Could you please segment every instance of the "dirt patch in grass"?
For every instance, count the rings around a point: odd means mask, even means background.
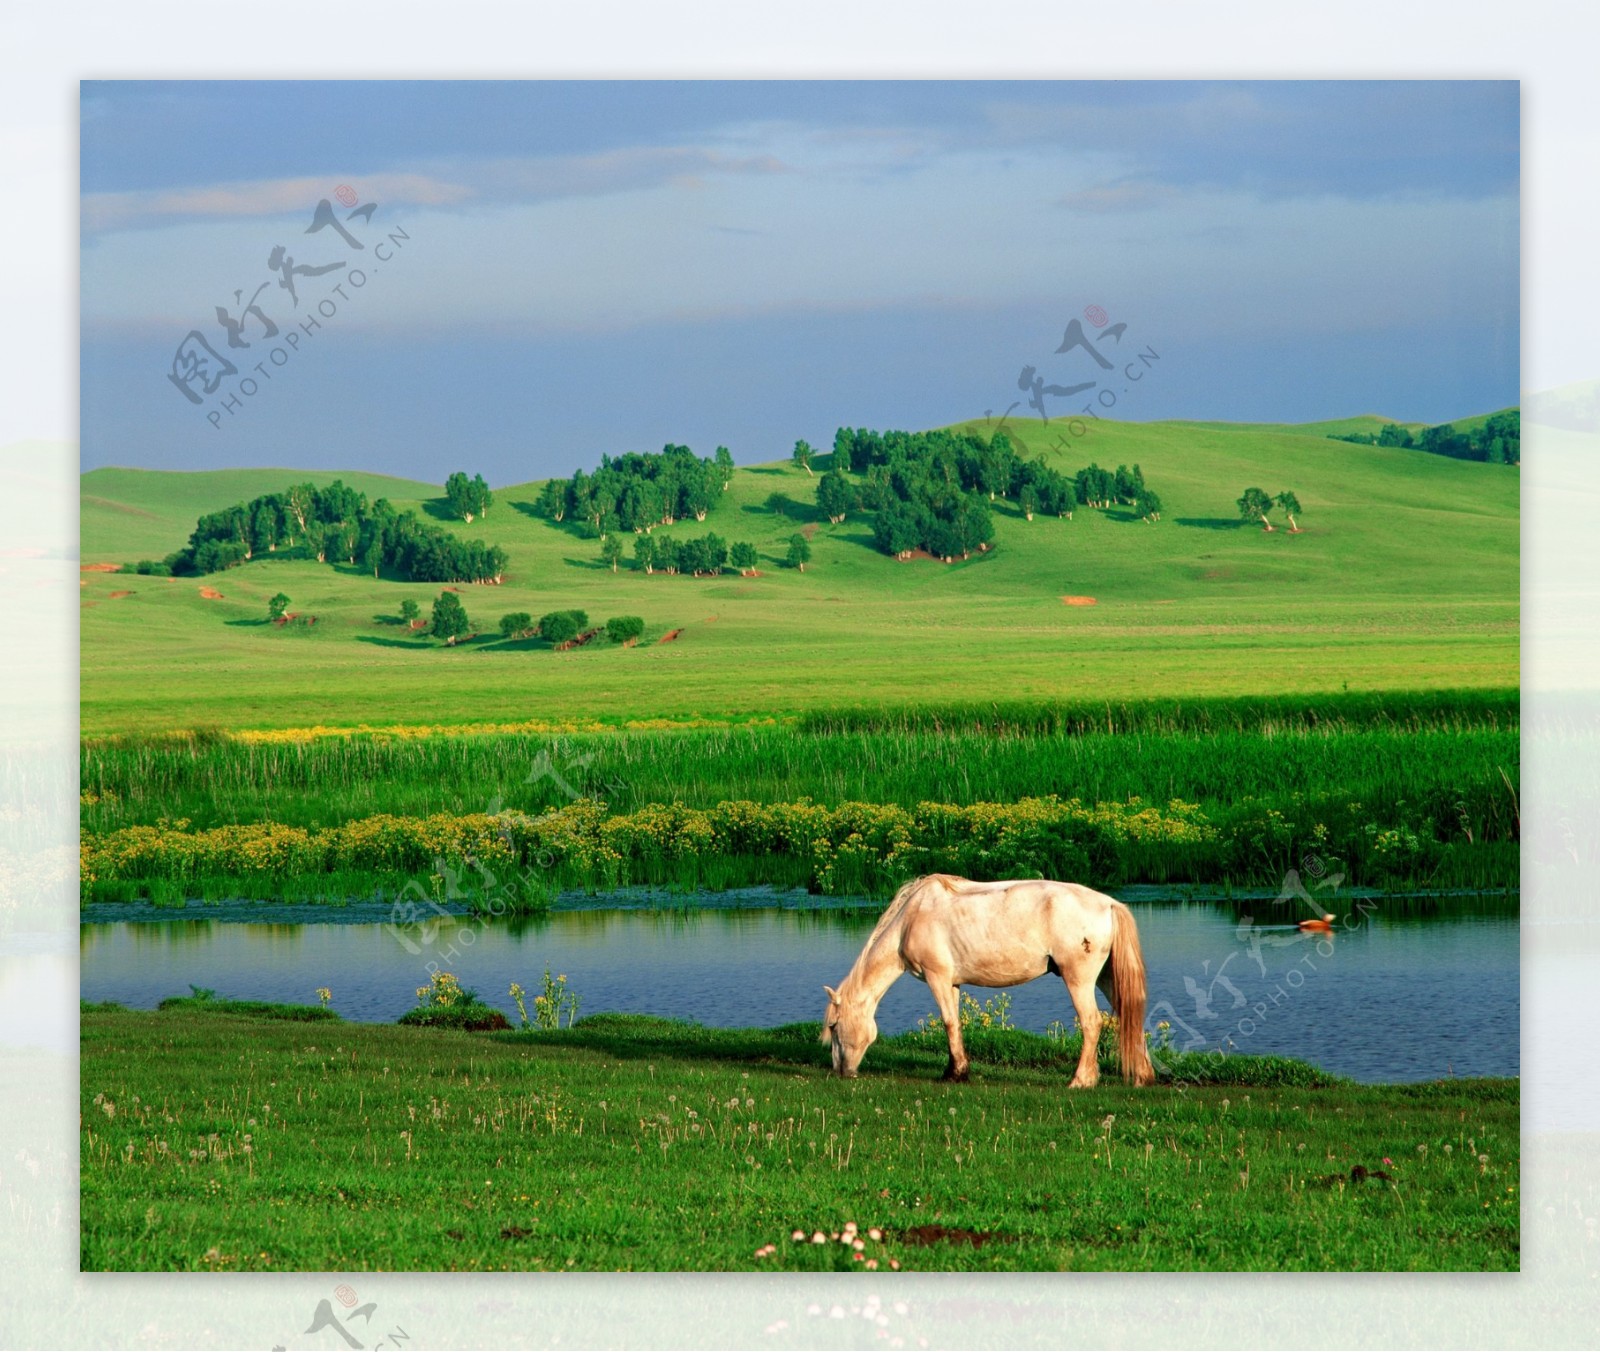
[[[668,643],[677,640],[684,631],[682,628],[676,628],[667,632],[658,642],[662,644]]]
[[[995,1232],[983,1232],[934,1224],[927,1224],[900,1231],[896,1237],[903,1243],[922,1246],[944,1243],[956,1245],[969,1245],[974,1248],[982,1248],[985,1244],[1014,1242],[1015,1237]]]
[[[569,640],[555,646],[555,651],[565,651],[586,645],[604,631],[597,626]]]
[[[109,592],[109,599],[118,599],[136,594],[132,589],[120,589]]]
[[[116,563],[98,562],[100,563],[88,563],[80,565],[80,572],[106,572],[115,573],[120,571],[121,565]]]
[[[224,599],[224,595],[219,591],[208,586],[203,586],[198,590],[201,597],[209,600]]]
[[[1097,604],[1097,599],[1089,596],[1067,595],[1061,597],[1062,603],[1069,606],[1093,606]]]

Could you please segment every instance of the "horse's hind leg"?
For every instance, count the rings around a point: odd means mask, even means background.
[[[1063,971],[1063,979],[1074,1007],[1083,1037],[1083,1043],[1077,1070],[1068,1088],[1093,1088],[1098,1082],[1098,1050],[1102,1018],[1095,996],[1096,983],[1093,975],[1080,969]]]
[[[932,973],[925,973],[925,980],[939,1007],[941,1017],[946,1027],[949,1046],[949,1059],[943,1078],[957,1082],[966,1082],[969,1074],[969,1060],[965,1052],[961,1033],[959,988],[949,980],[937,977]]]

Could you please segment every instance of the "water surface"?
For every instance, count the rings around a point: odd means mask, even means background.
[[[326,920],[304,907],[281,908],[295,923],[216,918],[84,923],[80,928],[81,996],[147,1009],[195,984],[229,997],[312,1003],[318,986],[331,988],[333,1009],[356,1021],[392,1021],[411,1007],[434,962],[516,1021],[509,983],[536,991],[547,966],[583,998],[580,1014],[617,1010],[691,1019],[716,1027],[767,1026],[821,1018],[824,983],[837,985],[870,932],[879,908],[808,910],[768,906],[664,913],[645,909],[586,909],[487,925],[460,917],[432,935],[390,929],[373,908]],[[1519,1073],[1519,933],[1515,917],[1476,915],[1395,920],[1376,912],[1351,917],[1333,938],[1304,936],[1289,928],[1243,927],[1223,910],[1202,904],[1134,905],[1149,972],[1151,1020],[1168,1019],[1176,1045],[1291,1055],[1369,1082]],[[1055,1019],[1073,1027],[1071,1004],[1059,978],[1046,977],[1010,991],[1015,1025],[1041,1033]],[[892,987],[878,1013],[883,1032],[902,1032],[937,1010],[926,987],[907,975]],[[996,993],[972,987],[980,1001]]]

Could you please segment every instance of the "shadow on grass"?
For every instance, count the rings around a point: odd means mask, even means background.
[[[357,635],[356,640],[366,644],[410,651],[424,651],[433,645],[419,631],[418,636],[410,640],[371,635]]]
[[[240,627],[259,628],[272,626],[272,621],[268,619],[236,619],[223,621],[227,627]]]
[[[1175,524],[1187,527],[1214,530],[1235,530],[1243,528],[1246,523],[1236,518],[1174,518]]]

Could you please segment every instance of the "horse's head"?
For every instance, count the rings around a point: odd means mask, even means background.
[[[854,999],[844,1001],[832,987],[823,986],[829,1001],[825,1014],[821,1037],[822,1042],[831,1044],[833,1071],[844,1078],[855,1078],[861,1060],[878,1034],[875,1020],[865,1001]]]

